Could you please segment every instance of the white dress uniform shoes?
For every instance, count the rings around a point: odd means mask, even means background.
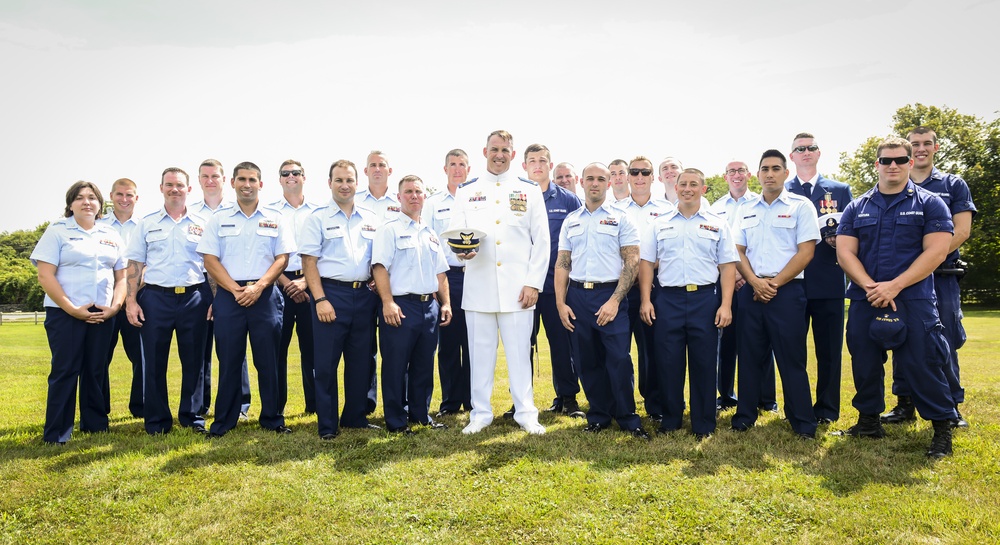
[[[479,432],[486,428],[489,424],[484,422],[478,421],[471,421],[464,429],[463,427],[462,433],[467,435],[470,434],[474,434]]]
[[[542,435],[546,433],[546,429],[539,423],[536,422],[525,425],[521,427],[530,434],[535,435]]]

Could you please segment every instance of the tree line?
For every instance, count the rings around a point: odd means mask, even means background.
[[[971,264],[968,274],[962,281],[963,302],[1000,306],[1000,289],[993,280],[1000,277],[1000,129],[1000,117],[989,121],[946,107],[926,106],[918,103],[899,108],[892,117],[888,132],[904,137],[913,128],[924,125],[936,132],[941,147],[934,161],[939,170],[959,175],[968,183],[978,213],[973,220],[970,237],[960,250],[963,259]],[[28,259],[34,246],[48,224],[44,223],[34,229],[0,233],[0,305],[15,305],[24,310],[42,310],[44,294],[37,281],[37,272]],[[841,153],[838,173],[829,176],[850,184],[856,198],[877,184],[875,165],[877,144],[885,135],[868,137],[853,153]],[[712,202],[727,192],[726,182],[720,174],[707,177],[707,199]],[[751,189],[759,192],[759,184],[754,176],[749,183]]]

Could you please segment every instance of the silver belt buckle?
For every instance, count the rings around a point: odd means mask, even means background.
[[[583,288],[589,290],[590,290],[594,289],[594,282],[583,282]]]

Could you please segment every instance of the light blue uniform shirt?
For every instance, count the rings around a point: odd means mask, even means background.
[[[204,218],[208,219],[218,211],[228,209],[234,206],[234,202],[223,199],[215,209],[210,208],[203,200],[188,206],[188,212],[192,214],[197,214]]]
[[[659,217],[647,227],[640,245],[640,257],[644,260],[659,265],[657,277],[661,286],[679,287],[691,284],[700,286],[714,284],[719,278],[719,264],[735,262],[739,259],[727,220],[700,208],[690,219],[677,211]]]
[[[736,220],[736,211],[740,205],[759,196],[760,195],[748,189],[739,199],[734,199],[731,194],[727,192],[724,196],[720,198],[711,205],[710,211],[726,220],[730,227],[733,227]]]
[[[138,225],[133,216],[124,222],[119,221],[112,211],[108,215],[97,220],[97,222],[106,224],[112,226],[121,236],[124,244],[123,251],[128,247],[131,242],[132,237]]]
[[[450,193],[446,189],[426,199],[422,218],[435,232],[439,236],[448,229],[450,223],[455,202],[454,196]],[[449,266],[456,267],[461,267],[466,265],[458,259],[456,255],[450,248],[446,248],[445,256]],[[441,241],[446,244],[446,241]]]
[[[568,214],[561,229],[559,237],[559,251],[570,251],[572,263],[570,279],[581,282],[608,282],[620,280],[622,268],[621,247],[639,246],[639,232],[625,212],[606,201],[592,213],[584,206]]]
[[[401,207],[399,202],[396,198],[392,187],[390,187],[382,198],[376,198],[366,189],[359,190],[355,196],[355,203],[369,209],[375,213],[380,226],[393,218],[400,216]]]
[[[644,232],[647,225],[651,223],[658,217],[672,212],[676,210],[676,206],[662,198],[651,198],[645,205],[640,206],[630,197],[612,204],[617,208],[625,212],[641,237]]]
[[[124,243],[119,233],[108,224],[99,222],[88,232],[78,225],[73,217],[57,219],[48,226],[29,257],[36,268],[39,260],[56,266],[56,279],[71,302],[77,306],[95,304],[107,307],[112,302],[114,289],[114,271],[124,269],[126,265],[124,257]],[[46,307],[60,306],[46,294],[43,302]]]
[[[298,246],[300,244],[298,232],[299,233],[303,224],[312,211],[319,207],[318,205],[305,201],[297,209],[293,206],[284,198],[283,198],[269,205],[269,207],[280,212],[285,220],[285,225],[292,230],[292,236]],[[301,258],[298,251],[294,251],[289,254],[289,259],[286,271],[298,271],[302,269]]]
[[[277,255],[289,253],[296,250],[295,242],[280,213],[272,209],[260,205],[248,218],[238,206],[219,211],[210,218],[197,248],[197,252],[204,255],[213,255],[219,258],[223,266],[234,281],[256,280],[263,276],[274,262]]]
[[[374,212],[356,205],[348,218],[337,204],[331,200],[327,205],[316,209],[306,218],[299,233],[299,254],[317,257],[317,268],[321,277],[347,282],[366,281],[371,277],[372,248],[378,223]]]
[[[737,209],[737,219],[733,226],[735,244],[746,247],[746,254],[752,269],[758,277],[769,277],[777,275],[788,263],[798,250],[798,244],[809,241],[815,242],[820,238],[815,209],[811,201],[782,189],[781,193],[769,206],[761,195],[746,202]],[[805,276],[801,271],[795,278],[801,279]]]
[[[196,250],[208,220],[203,216],[189,212],[175,222],[162,207],[159,211],[149,214],[142,219],[126,251],[126,257],[131,261],[145,263],[144,277],[145,283],[164,287],[192,286],[205,281],[203,259]]]
[[[430,294],[438,291],[438,283],[437,274],[446,272],[449,268],[444,256],[445,249],[437,236],[428,224],[415,222],[401,213],[396,219],[389,221],[377,229],[372,252],[372,264],[383,264],[389,273],[391,294],[395,296],[407,294]]]

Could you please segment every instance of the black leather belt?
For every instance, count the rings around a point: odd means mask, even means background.
[[[709,289],[713,289],[717,286],[715,284],[699,285],[692,284],[688,284],[684,286],[661,286],[661,289],[672,291],[677,291],[694,292]]]
[[[187,286],[167,287],[150,284],[145,284],[144,289],[151,289],[151,290],[165,293],[182,294],[191,293],[200,289],[205,285],[205,281],[191,286]]]
[[[401,295],[393,296],[396,297],[421,302],[425,302],[429,301],[434,298],[434,294],[405,294]]]
[[[299,270],[288,271],[288,270],[284,271],[283,273],[286,277],[294,279],[303,278],[304,274],[303,270],[299,269]]]
[[[600,289],[614,287],[618,286],[618,281],[602,282],[583,282],[572,280],[570,280],[570,286],[587,290]]]
[[[466,267],[462,266],[450,266],[449,268],[449,272],[460,273],[464,272]]]
[[[324,277],[321,282],[329,283],[336,286],[346,287],[354,289],[359,289],[368,285],[369,280],[361,281],[343,281]]]
[[[250,286],[254,285],[259,282],[259,278],[258,280],[240,280],[234,281],[240,286]]]

